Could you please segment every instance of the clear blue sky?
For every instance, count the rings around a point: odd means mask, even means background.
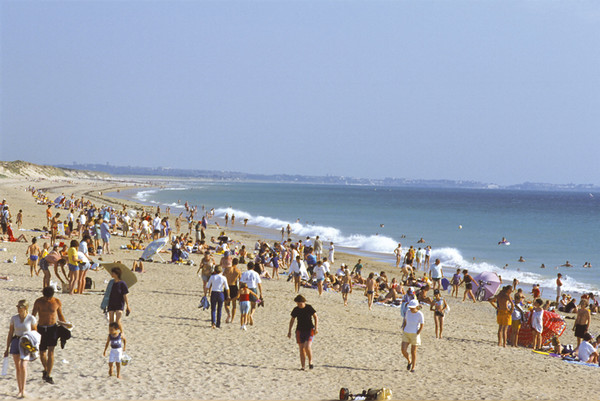
[[[1,66],[0,159],[51,164],[81,162],[274,173],[475,180],[505,184],[527,181],[600,184],[600,2],[596,1],[197,1],[49,1],[5,1],[0,2]]]

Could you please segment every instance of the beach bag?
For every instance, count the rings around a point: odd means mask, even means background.
[[[85,289],[90,289],[94,288],[95,290],[95,284],[93,280],[89,277],[86,277],[85,280]]]

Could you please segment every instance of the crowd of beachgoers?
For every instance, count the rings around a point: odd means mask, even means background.
[[[43,366],[42,380],[53,385],[54,348],[72,325],[65,317],[55,292],[62,290],[63,294],[73,296],[84,294],[91,287],[87,271],[101,269],[114,252],[113,236],[122,239],[118,248],[127,251],[144,251],[153,241],[162,240],[162,245],[146,259],[135,257],[127,269],[136,274],[146,274],[148,262],[163,260],[162,255],[170,253],[167,263],[193,265],[202,282],[202,306],[211,309],[211,328],[222,328],[221,313],[225,309],[225,324],[233,323],[239,309],[239,328],[245,332],[255,324],[254,316],[258,308],[268,303],[268,289],[264,280],[287,280],[296,305],[291,314],[288,336],[293,334],[293,325],[297,321],[295,334],[302,370],[315,368],[311,344],[318,331],[319,321],[316,310],[307,302],[308,293],[318,297],[327,292],[339,293],[344,306],[350,308],[349,295],[356,291],[365,296],[365,308],[372,310],[376,304],[398,307],[402,318],[401,352],[407,363],[407,371],[416,372],[418,350],[425,321],[424,309],[432,311],[436,338],[444,339],[444,320],[451,309],[444,296],[460,299],[459,291],[463,288],[462,301],[477,302],[473,289],[475,279],[468,271],[457,266],[443,266],[439,259],[431,260],[431,249],[422,238],[413,246],[405,248],[399,243],[395,251],[397,277],[389,277],[385,271],[372,271],[359,257],[352,266],[337,262],[335,244],[318,236],[301,238],[293,233],[289,225],[281,228],[281,241],[259,239],[252,245],[246,244],[227,233],[236,229],[235,215],[216,220],[213,209],[183,203],[184,211],[174,216],[169,207],[97,205],[92,200],[64,194],[54,200],[43,189],[27,187],[35,203],[45,208],[45,226],[33,227],[25,221],[21,209],[13,219],[20,236],[14,236],[12,209],[20,209],[5,199],[0,206],[3,241],[29,243],[26,253],[31,277],[37,279],[41,273],[43,296],[34,302],[31,314],[27,299],[18,300],[18,313],[11,318],[5,356],[12,355],[15,362],[19,397],[26,397],[27,362],[38,354]],[[519,346],[519,331],[527,326],[534,333],[531,348],[597,364],[600,336],[595,337],[588,331],[592,314],[597,314],[599,305],[593,294],[583,294],[578,303],[573,296],[561,292],[561,275],[557,274],[557,299],[542,300],[539,285],[526,294],[516,279],[487,300],[497,309],[498,346]],[[128,285],[122,279],[123,269],[117,266],[110,271],[112,279],[107,287],[105,308],[109,325],[105,353],[110,349],[109,374],[121,377],[120,368],[126,345],[123,315],[131,314]],[[559,312],[575,314],[574,327],[577,345],[561,345],[559,334],[552,337],[552,345],[543,345],[544,313]],[[216,228],[218,235],[207,235],[208,227]]]

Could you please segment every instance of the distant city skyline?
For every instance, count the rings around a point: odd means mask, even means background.
[[[247,172],[256,174],[325,175],[380,179],[387,177],[433,180],[442,179],[487,182],[508,185],[526,182],[591,184],[599,185],[600,111],[600,6],[597,2],[441,1],[288,1],[28,2],[0,1],[0,160],[21,160],[42,164],[96,163]]]

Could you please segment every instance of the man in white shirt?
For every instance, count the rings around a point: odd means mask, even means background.
[[[156,213],[155,217],[153,220],[153,239],[155,240],[159,238],[160,237],[161,227],[161,218],[160,218],[158,213]]]
[[[439,259],[436,259],[433,266],[431,266],[429,271],[429,275],[433,283],[432,287],[434,291],[436,289],[440,289],[441,280],[443,277],[443,272],[441,263]]]
[[[246,283],[249,289],[255,293],[258,294],[261,300],[263,299],[263,294],[261,280],[260,276],[254,269],[254,262],[250,261],[247,265],[247,271],[243,273],[240,278],[240,282]],[[253,315],[255,311],[257,298],[250,293],[251,309],[248,317],[250,326],[253,324]]]
[[[416,352],[417,348],[420,344],[420,334],[423,328],[424,322],[424,318],[423,313],[419,311],[419,303],[415,298],[408,303],[409,311],[405,314],[402,326],[403,332],[401,347],[402,354],[408,361],[407,369],[414,373],[416,364]],[[411,346],[411,355],[409,355],[407,351],[409,343]]]
[[[207,288],[210,295],[212,328],[220,328],[221,314],[224,301],[229,298],[229,287],[226,279],[222,273],[221,267],[217,265],[207,284]]]

